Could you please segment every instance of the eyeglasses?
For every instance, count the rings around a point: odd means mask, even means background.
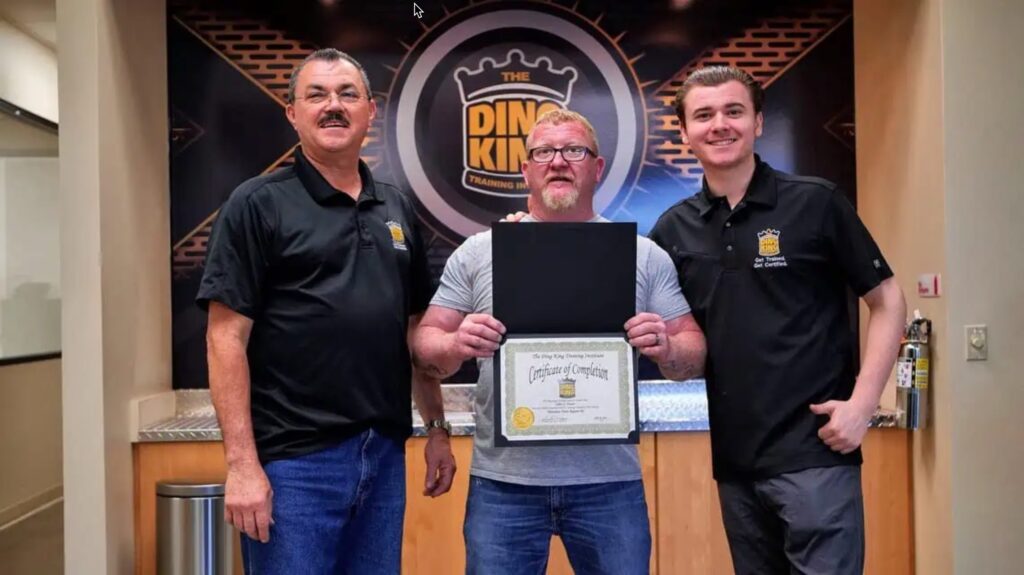
[[[595,152],[584,146],[572,145],[559,148],[546,146],[533,148],[528,151],[528,156],[531,161],[542,164],[551,162],[554,160],[556,153],[560,153],[563,159],[568,162],[579,162],[585,159],[588,155],[595,156]]]
[[[343,104],[355,104],[362,100],[363,96],[357,92],[352,90],[347,90],[336,94],[329,92],[314,91],[300,98],[314,105],[324,103],[329,101],[336,96],[339,102]]]

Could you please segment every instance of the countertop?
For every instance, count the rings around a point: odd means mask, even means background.
[[[664,380],[639,381],[638,390],[640,427],[642,432],[705,431],[709,429],[705,384],[702,379],[679,382]],[[210,398],[208,390],[178,390],[173,392],[173,415],[156,418],[154,422],[138,424],[137,442],[219,441],[221,436]],[[446,416],[453,426],[453,435],[472,435],[476,429],[472,412],[474,384],[442,385]],[[897,412],[880,408],[870,422],[871,427],[896,427]],[[425,428],[412,405],[413,415],[414,435],[425,436]],[[165,398],[163,403],[169,404],[171,399]]]

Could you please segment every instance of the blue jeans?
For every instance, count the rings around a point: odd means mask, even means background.
[[[533,574],[542,575],[546,571],[551,535],[560,535],[574,572],[579,575],[601,574],[616,575],[648,574],[651,549],[651,535],[642,481],[618,482],[551,487],[517,485],[471,476],[464,530],[467,552],[467,573],[473,575]]]
[[[400,568],[405,500],[405,470],[404,443],[368,430],[328,449],[289,459],[273,461],[264,466],[273,491],[272,524],[269,543],[263,544],[242,534],[241,545],[245,570],[248,575],[352,574],[356,575],[399,574]]]

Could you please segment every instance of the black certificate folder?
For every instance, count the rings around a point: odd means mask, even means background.
[[[503,323],[510,334],[575,334],[624,332],[623,326],[635,313],[636,250],[637,238],[635,223],[511,223],[499,222],[493,226],[493,315]]]
[[[635,351],[625,339],[624,325],[635,313],[637,235],[635,223],[497,223],[493,228],[493,315],[507,327],[506,337],[494,358],[495,381],[494,444],[501,447],[566,444],[639,443],[639,429]]]

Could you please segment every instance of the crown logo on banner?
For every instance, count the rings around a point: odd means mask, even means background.
[[[578,77],[578,71],[570,65],[557,70],[550,58],[541,56],[529,61],[521,49],[511,49],[501,63],[490,57],[481,58],[476,69],[460,67],[454,73],[463,105],[463,123],[464,169],[462,182],[466,189],[493,196],[523,197],[529,194],[521,176],[520,167],[526,157],[525,140],[537,117],[550,110],[567,107],[571,99],[572,86]]]
[[[463,102],[491,97],[506,90],[518,93],[534,93],[542,97],[560,102],[563,106],[567,106],[571,98],[571,89],[578,76],[576,69],[570,66],[560,69],[555,68],[549,57],[538,57],[532,62],[527,60],[523,51],[519,49],[511,49],[507,54],[504,62],[499,63],[490,57],[485,57],[480,60],[479,67],[474,70],[463,67],[456,69],[455,76]]]

